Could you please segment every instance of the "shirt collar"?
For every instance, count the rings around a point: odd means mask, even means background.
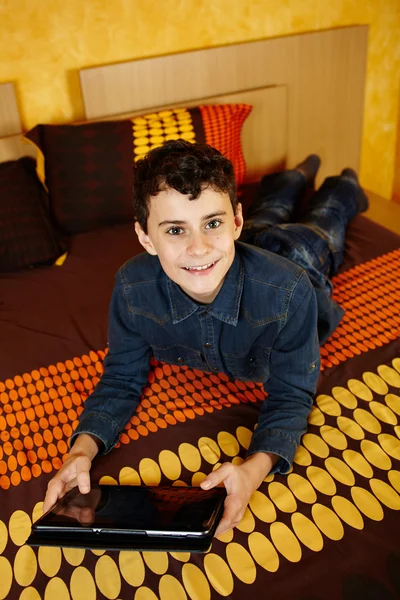
[[[202,309],[218,319],[232,325],[236,326],[238,321],[240,305],[243,290],[244,280],[244,268],[240,257],[236,248],[234,260],[226,276],[222,287],[214,301],[208,305],[199,304],[184,293],[180,287],[167,276],[167,286],[170,303],[173,324],[177,324],[190,316],[200,309]]]

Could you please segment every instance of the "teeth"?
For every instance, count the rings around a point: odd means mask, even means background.
[[[189,270],[199,271],[204,270],[212,266],[215,263],[209,263],[209,264],[199,267],[184,267],[185,269],[191,271]]]

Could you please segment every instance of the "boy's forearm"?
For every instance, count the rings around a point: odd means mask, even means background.
[[[119,391],[103,385],[101,380],[92,394],[86,400],[84,409],[79,419],[79,423],[72,435],[69,443],[72,449],[74,446],[77,438],[84,434],[91,435],[96,439],[101,440],[98,452],[102,454],[108,453],[116,444],[125,425],[132,416],[136,408],[139,403],[140,397],[132,396],[127,393],[123,398]]]
[[[102,443],[100,439],[95,436],[85,433],[81,433],[76,439],[70,451],[70,455],[83,453],[92,461],[98,453],[100,447]]]
[[[261,484],[265,478],[270,472],[280,457],[276,454],[265,452],[255,452],[247,458],[241,466],[246,472],[250,480],[251,480],[253,489],[256,490]]]

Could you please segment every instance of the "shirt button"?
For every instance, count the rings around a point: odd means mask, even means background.
[[[213,346],[212,345],[211,343],[205,343],[204,346],[204,348],[209,349]]]

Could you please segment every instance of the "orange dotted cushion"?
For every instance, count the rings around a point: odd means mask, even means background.
[[[221,105],[207,105],[191,108],[179,108],[162,111],[145,115],[132,119],[134,143],[134,153],[135,159],[144,157],[148,151],[160,145],[168,140],[180,138],[193,142],[204,142],[214,147],[232,161],[238,186],[243,182],[245,175],[245,163],[241,143],[241,132],[243,124],[252,109],[251,105],[243,104],[223,104]]]
[[[245,104],[227,104],[165,110],[129,119],[72,125],[38,125],[25,135],[38,146],[44,159],[44,182],[48,188],[53,216],[61,231],[66,234],[74,234],[133,220],[132,189],[132,161],[142,157],[151,149],[160,145],[167,140],[182,138],[190,141],[205,142],[218,149],[232,161],[238,185],[244,180],[245,166],[240,137],[242,125],[253,107]]]

